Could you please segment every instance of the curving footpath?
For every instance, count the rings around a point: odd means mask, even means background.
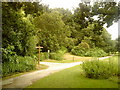
[[[42,70],[40,70],[29,73],[16,77],[8,79],[2,81],[2,88],[24,88],[30,85],[41,78],[42,78],[51,74],[55,72],[57,72],[64,69],[72,67],[78,65],[82,64],[82,62],[67,63],[58,63],[44,62],[39,62],[42,64],[48,65],[49,67],[49,68]],[[111,57],[109,56],[107,57],[98,58],[101,60]]]

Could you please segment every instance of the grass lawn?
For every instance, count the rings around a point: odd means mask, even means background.
[[[27,87],[28,88],[118,88],[117,79],[118,81],[117,77],[113,77],[109,79],[93,79],[87,78],[83,75],[85,74],[82,74],[82,70],[80,65],[79,65],[72,67],[61,71],[59,72],[54,73],[37,81],[33,84]]]

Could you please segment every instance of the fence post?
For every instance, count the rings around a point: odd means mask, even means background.
[[[74,55],[73,57],[73,62],[74,60]]]
[[[48,60],[49,58],[50,54],[49,56],[50,50],[48,50]]]

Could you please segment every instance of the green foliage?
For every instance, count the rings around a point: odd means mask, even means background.
[[[119,13],[119,4],[118,6],[117,2],[113,1],[114,2],[95,2],[93,8],[92,6],[92,11],[94,15],[99,15],[99,20],[100,20],[104,21],[107,25],[107,27],[110,27],[113,23],[113,22],[118,20],[119,18],[118,11]]]
[[[27,50],[26,53],[27,56],[31,56],[35,53],[36,49],[37,48],[35,48],[38,41],[36,36],[33,36],[29,37],[29,39],[25,42],[27,42],[26,45]]]
[[[120,51],[120,34],[116,40],[116,48],[119,53]]]
[[[77,42],[77,39],[73,38],[66,38],[66,43],[65,43],[68,51],[70,52],[73,47],[74,47],[76,42]]]
[[[3,38],[2,42],[3,46],[2,46],[4,49],[8,47],[8,45],[13,46],[14,46],[14,53],[15,51],[17,55],[21,55],[23,56],[28,55],[32,55],[35,49],[35,46],[37,42],[35,39],[35,34],[36,34],[35,30],[36,30],[33,24],[32,23],[33,18],[32,15],[26,15],[25,12],[22,7],[16,11],[14,7],[13,9],[12,3],[3,3],[2,6],[4,7],[2,15],[3,17],[3,22],[2,20],[3,26],[2,25],[3,29],[3,33],[2,31]],[[15,4],[14,2],[13,5]]]
[[[63,57],[66,51],[65,47],[64,49],[63,47],[62,49],[57,51],[54,53],[50,53],[50,59],[59,60],[63,60]]]
[[[57,53],[50,53],[50,59],[57,60],[63,60],[63,54],[61,53],[55,52]]]
[[[117,20],[117,12],[118,8],[116,3],[115,2],[107,3],[96,3],[92,6],[89,5],[91,4],[84,3],[80,3],[78,8],[76,8],[74,14],[73,14],[68,10],[62,9],[64,8],[49,9],[48,6],[43,5],[35,2],[11,2],[13,3],[7,2],[3,2],[2,5],[2,38],[2,55],[3,63],[7,65],[6,63],[10,64],[14,66],[12,63],[16,60],[17,55],[22,57],[23,56],[28,56],[35,57],[33,56],[35,53],[36,49],[36,45],[44,46],[43,51],[45,52],[49,50],[53,53],[50,53],[50,58],[53,59],[62,60],[63,58],[64,50],[61,50],[62,47],[65,47],[74,54],[76,55],[85,56],[105,56],[106,54],[105,52],[109,53],[110,52],[115,52],[115,45],[119,50],[119,42],[116,41],[116,42],[112,41],[110,35],[103,27],[103,26],[106,22],[108,26],[112,25],[112,22]],[[41,53],[41,60],[48,59],[48,55],[47,53]],[[99,15],[98,20],[94,20],[92,17],[95,15]],[[96,49],[95,47],[102,48],[100,49]],[[95,48],[93,49],[88,49],[90,48]],[[11,67],[10,65],[7,66]],[[115,43],[117,42],[117,45]]]
[[[72,16],[72,14],[70,10],[62,8],[54,8],[56,9],[51,9],[52,12],[59,12],[62,17],[62,19],[64,22],[64,23],[68,24]]]
[[[106,53],[115,52],[116,50],[116,41],[115,40],[111,40],[111,36],[104,28],[102,34],[100,41],[101,40],[103,42],[99,43],[98,42],[98,47],[103,49]]]
[[[78,55],[79,56],[84,56],[87,51],[90,47],[89,46],[86,42],[82,42],[77,46],[76,46],[71,50],[72,54]]]
[[[53,52],[59,50],[62,46],[66,46],[66,44],[65,44],[67,36],[69,36],[70,35],[69,26],[66,26],[62,20],[62,18],[59,14],[58,12],[54,12],[50,13],[44,13],[44,14],[40,16],[35,18],[34,21],[35,26],[37,27],[37,31],[38,33],[37,35],[39,39],[39,43],[37,44],[41,44],[39,45],[44,46],[43,51],[51,50]]]
[[[99,48],[91,48],[93,49],[89,49],[85,54],[85,56],[98,57],[102,57],[107,55],[108,54],[101,49]]]
[[[105,53],[104,50],[101,49],[96,47],[92,48],[91,49],[89,45],[86,41],[88,40],[84,40],[77,46],[76,46],[71,50],[72,54],[80,56],[88,56],[92,57],[90,56],[95,57],[102,57],[107,55],[106,51]]]
[[[19,56],[12,56],[9,58],[13,59],[11,61],[5,62],[2,64],[2,68],[3,72],[2,70],[3,77],[9,75],[14,74],[12,73],[23,72],[33,70],[35,69],[36,65],[36,64],[34,60],[35,59],[28,56],[23,57]]]
[[[2,50],[2,55],[3,61],[1,62],[10,61],[12,60],[11,56],[16,56],[16,52],[12,51],[15,49],[14,46],[12,46],[8,45],[8,47],[4,49],[3,47]]]
[[[41,62],[43,60],[49,59],[49,55],[48,52],[44,52],[40,53],[40,58]]]
[[[89,46],[90,45],[85,42],[81,42],[78,46],[82,48],[85,48],[86,50],[90,48]]]
[[[118,64],[116,62],[112,61],[111,62],[105,61],[95,60],[91,60],[93,61],[87,61],[82,64],[82,67],[86,76],[86,77],[90,78],[101,79],[106,79],[110,77],[118,74]]]
[[[71,50],[72,54],[80,56],[84,56],[84,55],[86,52],[87,51],[83,48],[77,46],[75,47]]]

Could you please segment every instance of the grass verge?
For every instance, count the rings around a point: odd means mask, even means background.
[[[32,70],[28,72],[15,73],[12,75],[4,77],[1,79],[3,80],[15,77],[25,74],[33,72],[37,70],[48,69],[47,68],[49,67],[47,65],[41,64],[38,66],[37,64],[36,69],[36,70]]]
[[[114,82],[116,81],[111,79],[115,79],[117,78],[103,79],[94,79],[86,78],[83,73],[83,71],[81,67],[81,65],[77,65],[77,66],[72,67],[61,71],[59,72],[54,73],[37,81],[33,84],[29,86],[26,88],[24,89],[31,88],[118,88],[118,86],[117,82]]]

